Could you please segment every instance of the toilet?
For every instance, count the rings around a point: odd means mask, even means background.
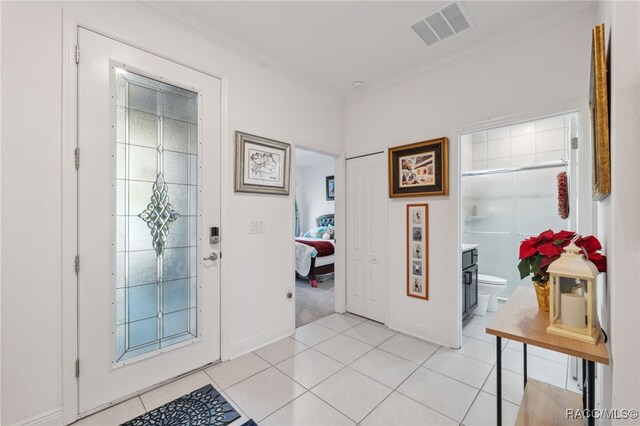
[[[497,295],[504,291],[507,285],[507,281],[502,278],[488,275],[478,274],[478,292],[480,295],[485,294],[489,296],[489,302],[488,300],[487,311],[494,312],[498,311],[499,307],[497,299]]]

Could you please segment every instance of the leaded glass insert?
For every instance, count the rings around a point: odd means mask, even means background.
[[[116,362],[120,362],[197,337],[197,279],[196,274],[197,196],[197,93],[121,69],[116,69],[116,162],[115,167],[116,175],[115,308]]]

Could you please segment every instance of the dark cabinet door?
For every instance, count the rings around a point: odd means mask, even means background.
[[[474,264],[474,266],[466,270],[465,273],[468,277],[465,283],[467,287],[465,301],[466,299],[466,310],[470,313],[477,307],[478,303],[478,266]]]
[[[462,317],[463,321],[466,320],[469,315],[469,313],[467,307],[467,295],[468,287],[465,283],[465,280],[467,276],[467,274],[463,270],[462,277],[462,294],[461,301],[462,313]]]
[[[462,303],[462,315],[463,321],[470,317],[473,310],[477,307],[478,301],[478,297],[477,293],[478,289],[478,265],[474,265],[463,270],[463,295],[461,303]]]

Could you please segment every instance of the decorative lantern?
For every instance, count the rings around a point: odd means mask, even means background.
[[[550,324],[547,328],[547,332],[595,344],[599,341],[600,333],[596,310],[597,309],[595,280],[599,272],[594,264],[586,259],[582,254],[582,249],[574,244],[576,236],[564,250],[559,259],[550,264],[547,270],[550,278]]]

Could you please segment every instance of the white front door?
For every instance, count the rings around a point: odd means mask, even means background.
[[[221,85],[218,79],[87,30],[79,28],[78,35],[81,57],[78,72],[78,206],[79,412],[84,413],[216,360],[220,359],[220,260],[202,260],[220,249],[219,244],[209,244],[210,227],[220,227],[220,173]]]
[[[381,322],[385,322],[386,280],[386,235],[384,231],[387,227],[386,178],[385,155],[381,153],[347,160],[346,172],[347,254],[347,311]]]

